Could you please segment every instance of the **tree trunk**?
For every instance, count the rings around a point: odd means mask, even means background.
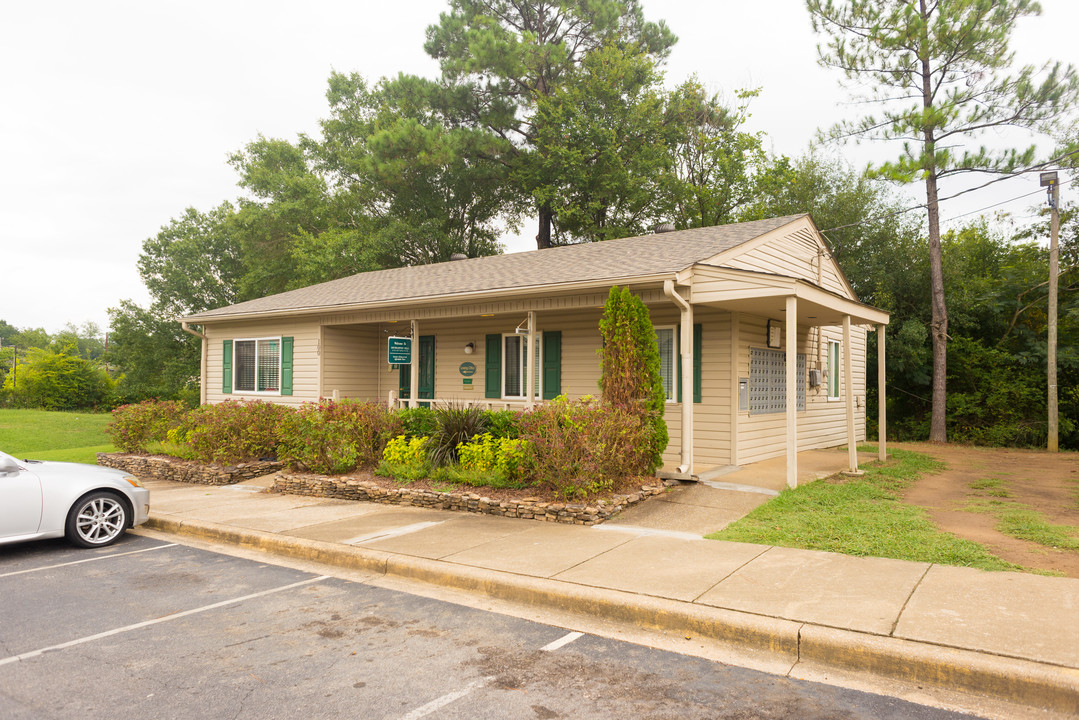
[[[927,204],[928,212],[932,312],[931,325],[933,360],[932,409],[929,442],[947,442],[946,417],[946,401],[948,322],[943,279],[941,237],[940,237],[937,180],[935,172],[929,172],[926,176]]]
[[[553,213],[549,207],[545,206],[539,208],[539,220],[538,233],[536,237],[537,245],[537,249],[545,249],[551,247],[551,236]]]
[[[924,154],[928,159],[925,175],[927,201],[932,310],[931,325],[933,360],[933,373],[930,442],[947,442],[946,418],[946,401],[948,321],[943,278],[941,241],[940,237],[937,165],[935,154],[935,121],[931,120],[934,101],[930,55],[926,33],[931,19],[926,0],[920,0],[919,6],[923,24],[920,53],[923,105],[927,118],[923,127]]]

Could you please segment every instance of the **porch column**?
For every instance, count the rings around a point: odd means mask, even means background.
[[[858,473],[857,443],[855,433],[854,394],[853,369],[851,341],[851,318],[848,314],[843,316],[843,340],[842,349],[843,359],[842,384],[844,389],[846,412],[847,437],[849,464],[849,472]]]
[[[200,381],[200,405],[207,405],[208,363],[208,340],[204,333],[201,339],[201,358]],[[205,326],[202,327],[205,331]]]
[[[737,310],[730,313],[731,322],[730,343],[730,412],[730,453],[729,464],[736,467],[739,463],[738,443],[739,439],[738,427],[740,414],[739,375],[740,341],[739,332],[741,315]]]
[[[526,397],[525,408],[529,409],[534,406],[535,388],[535,376],[537,371],[536,362],[535,312],[530,310],[527,314],[527,346],[525,354],[525,366],[527,369],[527,375],[525,384],[526,388]]]
[[[879,460],[883,462],[887,459],[886,444],[886,399],[885,395],[886,379],[886,363],[885,346],[886,326],[879,323],[876,327],[877,333],[878,355],[878,424],[879,428],[878,455]]]
[[[786,462],[787,486],[794,489],[797,485],[797,385],[796,381],[797,367],[797,297],[792,295],[786,298],[785,312],[786,316],[785,338],[786,360]]]
[[[411,324],[411,341],[412,351],[410,369],[410,389],[408,407],[413,408],[419,407],[418,399],[419,367],[419,338],[418,321],[412,319]]]

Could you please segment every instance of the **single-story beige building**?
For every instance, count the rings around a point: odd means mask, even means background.
[[[665,455],[665,470],[686,477],[706,477],[727,468],[786,454],[789,484],[794,483],[798,450],[854,444],[865,437],[867,331],[884,329],[889,314],[859,302],[810,217],[803,214],[729,225],[659,233],[602,242],[370,272],[184,317],[184,329],[202,338],[202,402],[253,398],[288,404],[347,397],[403,405],[424,400],[473,404],[489,408],[525,408],[563,394],[572,397],[598,394],[600,336],[598,325],[610,287],[627,286],[648,305],[656,331],[668,400],[666,416],[671,439]],[[389,348],[401,344],[394,338],[414,338],[412,364],[390,364]],[[885,426],[882,383],[880,428]]]

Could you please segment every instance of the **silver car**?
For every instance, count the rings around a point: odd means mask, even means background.
[[[119,470],[83,464],[27,460],[19,460],[0,451],[0,544],[47,538],[65,537],[74,544],[83,547],[103,547],[116,541],[129,528],[147,521],[149,512],[149,492],[136,477]]]

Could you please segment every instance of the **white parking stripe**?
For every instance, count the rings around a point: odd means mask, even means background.
[[[414,710],[401,718],[401,720],[418,720],[465,696],[477,688],[480,687],[494,678],[486,677],[475,681],[464,688],[436,699]]]
[[[121,553],[84,559],[70,562],[16,571],[0,574],[0,578],[63,567],[101,560],[114,558],[156,550],[175,546],[178,544],[172,543],[164,545]]]
[[[581,632],[570,632],[565,636],[541,648],[541,651],[550,652],[554,651],[576,640],[585,634]]]
[[[329,578],[329,576],[321,576],[228,600],[146,621],[118,628],[56,645],[1,659],[0,666],[36,657],[51,651],[59,650],[165,622],[174,620],[252,599],[268,595],[321,581]]]

